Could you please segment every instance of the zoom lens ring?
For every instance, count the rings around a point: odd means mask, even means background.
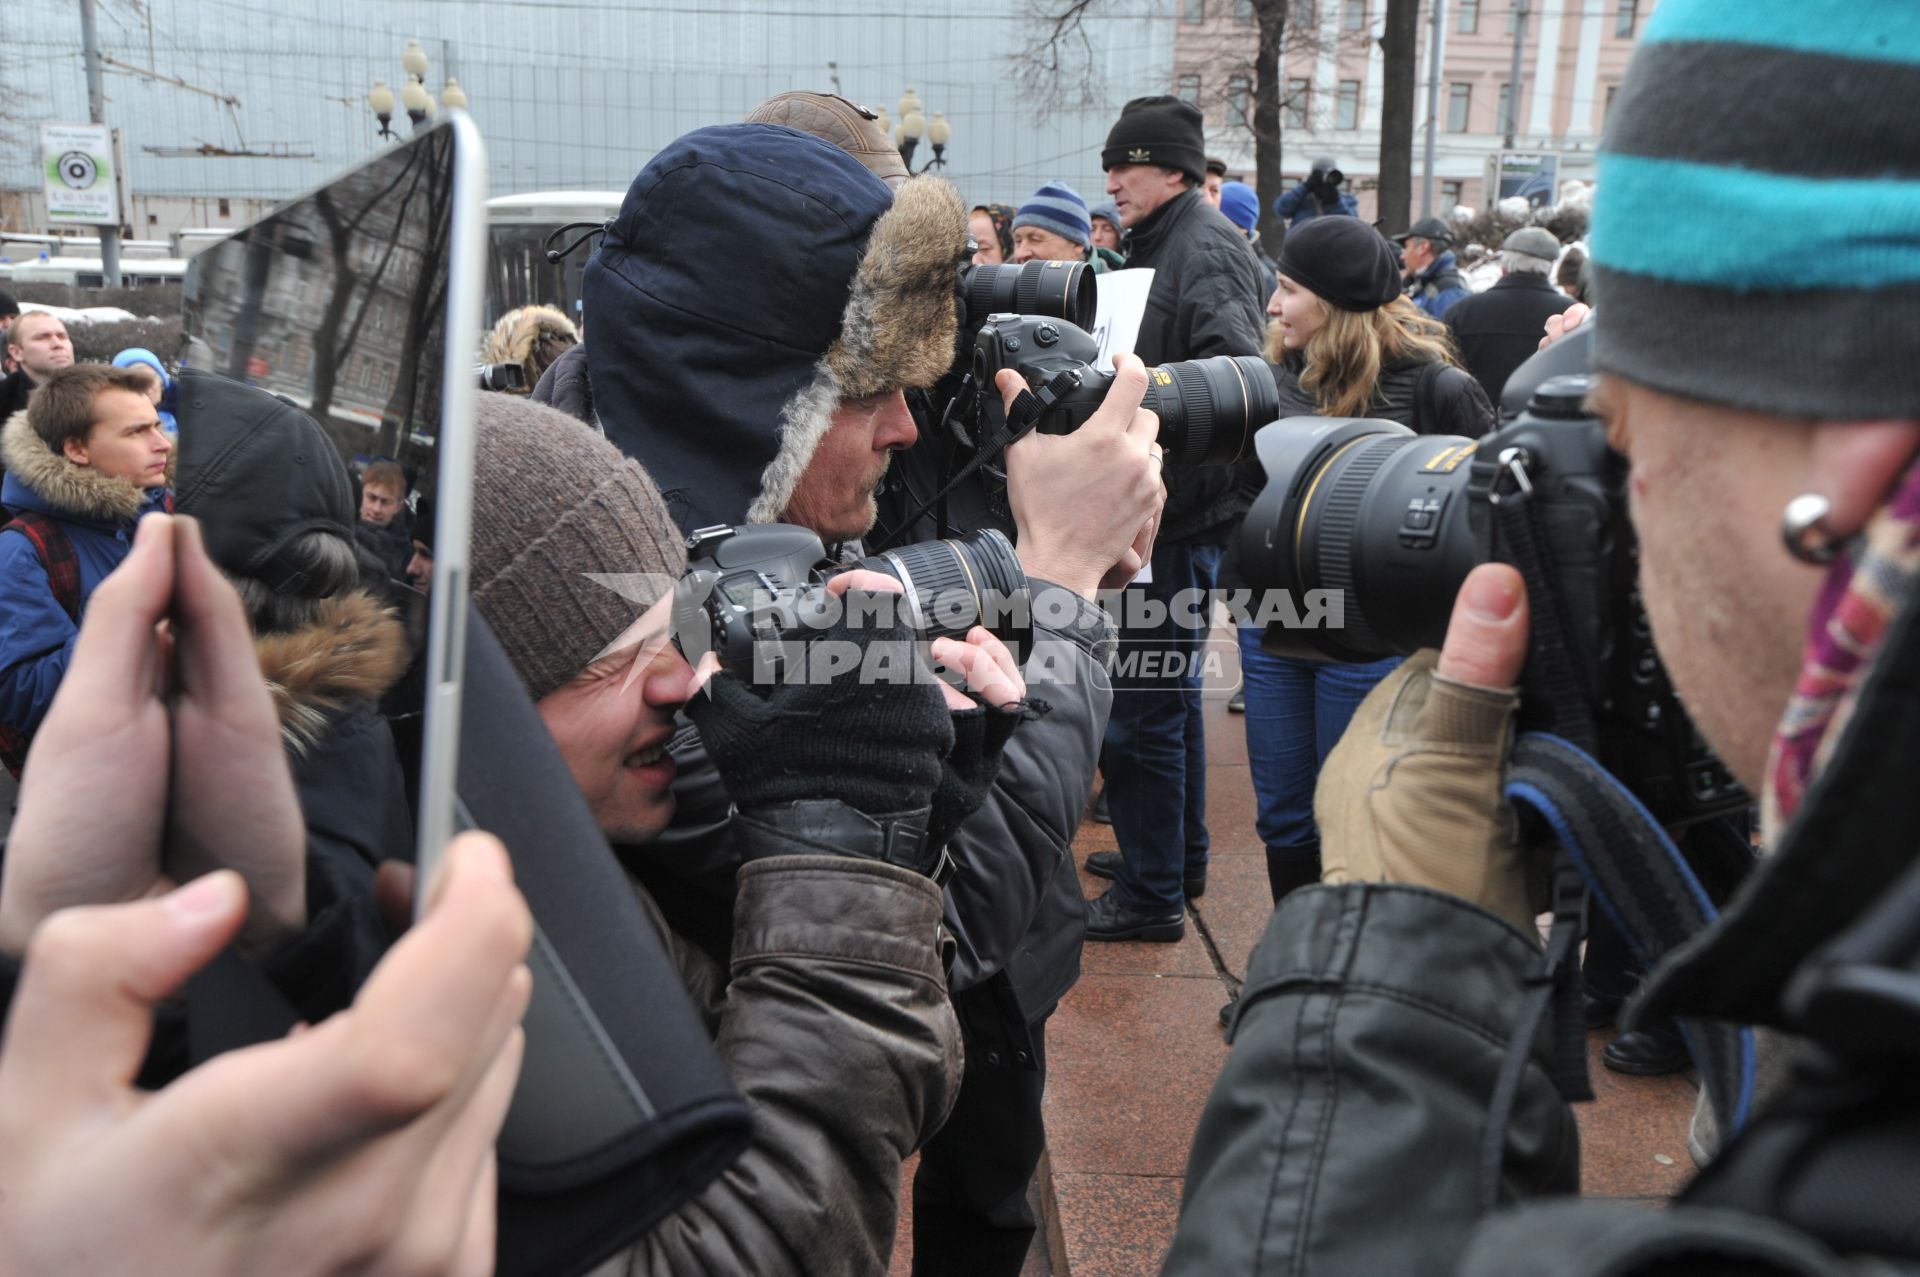
[[[1170,464],[1194,465],[1210,455],[1217,417],[1216,406],[1207,378],[1198,361],[1183,361],[1152,370],[1149,375],[1164,371],[1171,374],[1173,387],[1160,387],[1155,402],[1171,397],[1176,398],[1179,406],[1173,415],[1173,425],[1179,436],[1168,450]],[[1162,411],[1161,438],[1165,441],[1168,425],[1168,414]]]
[[[1373,480],[1386,462],[1410,440],[1404,435],[1385,435],[1356,447],[1336,476],[1332,476],[1320,510],[1311,517],[1317,532],[1316,559],[1320,588],[1341,591],[1346,644],[1362,650],[1383,650],[1383,644],[1360,609],[1354,565],[1354,548],[1360,529],[1360,511]]]
[[[910,594],[909,610],[925,640],[964,633],[981,619],[980,588],[963,559],[963,549],[947,541],[935,541],[902,547],[883,556]],[[972,601],[962,617],[949,624],[943,618],[949,614],[940,604],[964,595]]]

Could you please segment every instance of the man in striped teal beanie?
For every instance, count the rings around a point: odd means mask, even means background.
[[[1618,1274],[1794,1273],[1838,1277],[1920,1264],[1911,1193],[1884,1187],[1920,1182],[1920,1140],[1888,1123],[1915,1110],[1912,1007],[1920,912],[1920,424],[1920,10],[1916,0],[1660,0],[1611,111],[1594,197],[1596,411],[1625,459],[1640,590],[1659,655],[1694,725],[1761,807],[1761,855],[1719,911],[1657,944],[1636,910],[1608,910],[1657,961],[1629,1006],[1630,1024],[1682,1017],[1725,1140],[1688,1141],[1706,1168],[1667,1209],[1533,1197],[1579,1190],[1579,1134],[1549,1079],[1550,1035],[1524,1013],[1543,969],[1526,888],[1539,863],[1514,838],[1508,762],[1531,624],[1547,606],[1508,564],[1481,563],[1462,584],[1441,651],[1416,654],[1371,695],[1323,764],[1315,802],[1326,881],[1281,903],[1248,961],[1225,1068],[1197,1125],[1165,1277],[1281,1268],[1305,1273]],[[1794,1034],[1790,1048],[1711,1039],[1744,1026]]]
[[[1014,246],[1013,262],[1019,263],[1034,260],[1080,261],[1086,258],[1091,245],[1091,222],[1085,200],[1065,182],[1054,181],[1044,185],[1020,207],[1012,223]]]

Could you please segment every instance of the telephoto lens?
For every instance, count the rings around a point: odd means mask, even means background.
[[[1010,540],[997,529],[978,529],[959,539],[919,542],[863,559],[856,565],[896,577],[906,589],[907,619],[923,642],[941,637],[963,638],[975,625],[984,625],[1024,660],[1031,643],[1031,604],[1027,578]]]
[[[1441,644],[1459,585],[1480,558],[1470,526],[1467,496],[1477,442],[1463,437],[1418,435],[1402,425],[1380,420],[1304,417],[1287,419],[1259,432],[1255,446],[1269,483],[1251,507],[1241,530],[1242,571],[1255,590],[1282,590],[1301,601],[1314,591],[1338,591],[1341,620],[1336,626],[1302,628],[1268,625],[1262,646],[1279,655],[1361,662]]]
[[[1204,359],[1175,362],[1148,369],[1149,389],[1141,405],[1159,414],[1158,441],[1164,451],[1164,464],[1181,466],[1229,464],[1252,454],[1255,434],[1278,417],[1279,401],[1272,369],[1262,359],[1252,356],[1216,356]]]
[[[1094,270],[1085,262],[1033,261],[1016,265],[970,265],[962,269],[960,289],[965,308],[963,332],[978,328],[991,315],[1005,313],[1059,319],[1083,329],[1091,329],[1095,322],[1097,299]]]

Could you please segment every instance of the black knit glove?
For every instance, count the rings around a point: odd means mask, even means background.
[[[980,707],[952,713],[955,742],[944,763],[941,782],[933,794],[928,839],[929,848],[943,847],[967,816],[981,805],[997,777],[1004,746],[1020,723],[1041,711],[1030,702],[1004,710]]]
[[[932,799],[943,778],[943,762],[955,742],[952,718],[937,687],[930,681],[862,682],[864,661],[826,683],[755,685],[721,673],[687,707],[740,815],[743,855],[819,852],[876,857],[928,873],[941,846],[924,840]],[[846,616],[859,614],[857,591],[848,591],[840,621],[809,638],[810,657],[824,644],[854,644],[864,653],[877,643],[894,644],[907,660],[914,660],[911,633],[902,625],[848,627]]]

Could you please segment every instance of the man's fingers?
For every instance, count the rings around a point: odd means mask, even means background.
[[[421,1142],[430,1156],[404,1222],[405,1235],[395,1249],[403,1271],[452,1272],[473,1241],[476,1211],[490,1241],[492,1236],[494,1145],[512,1099],[524,1051],[524,1033],[518,1027],[509,1032],[476,1086],[442,1130],[424,1122],[403,1138]],[[490,1191],[484,1199],[478,1193],[483,1187]]]
[[[1027,384],[1017,371],[1010,369],[1001,369],[995,376],[995,389],[999,392],[1005,409],[1011,410],[1013,404],[1023,390],[1027,389]]]
[[[8,1023],[0,1079],[0,1104],[26,1107],[48,1116],[98,1104],[128,1088],[141,1066],[151,1036],[153,1005],[173,993],[232,938],[245,916],[246,892],[239,875],[222,872],[207,875],[164,897],[120,905],[77,908],[54,913],[34,932]]]
[[[1519,573],[1510,565],[1489,563],[1475,568],[1467,577],[1458,594],[1436,670],[1439,676],[1480,688],[1505,691],[1518,683],[1527,654],[1529,639],[1529,609],[1524,583]]]
[[[857,589],[869,592],[903,594],[905,590],[904,585],[896,578],[887,574],[867,569],[854,569],[834,576],[827,581],[827,592],[836,597],[843,596],[848,590]]]
[[[1148,388],[1148,376],[1144,364],[1134,355],[1119,355],[1114,357],[1114,377],[1100,407],[1080,429],[1135,435],[1144,434],[1149,440],[1158,432],[1158,418],[1152,413],[1141,414],[1140,407]],[[1150,424],[1143,424],[1142,416],[1152,419]]]
[[[241,1052],[186,1076],[174,1085],[187,1086],[208,1073],[220,1073],[214,1084],[257,1086],[282,1100],[245,1134],[242,1155],[251,1153],[273,1164],[320,1158],[384,1132],[404,1126],[443,1103],[461,1104],[524,1011],[531,980],[521,964],[530,943],[532,921],[513,883],[505,850],[489,835],[469,833],[449,844],[429,910],[381,961],[350,1009],[296,1039]]]
[[[90,692],[127,704],[152,696],[158,675],[154,630],[170,609],[174,586],[174,522],[170,516],[154,514],[138,521],[133,548],[126,559],[91,594],[65,684],[78,684]],[[59,712],[58,696],[48,717]]]
[[[179,650],[178,671],[183,691],[205,693],[211,689],[232,697],[271,732],[278,732],[271,698],[259,673],[251,631],[238,594],[206,554],[202,531],[196,519],[182,517],[174,520],[175,620]]]

